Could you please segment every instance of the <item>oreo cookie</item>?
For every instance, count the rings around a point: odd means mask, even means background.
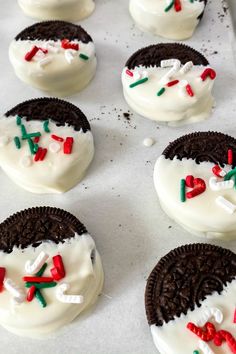
[[[122,80],[124,95],[127,102],[135,112],[147,118],[161,122],[166,122],[170,125],[176,125],[195,122],[208,118],[211,113],[213,104],[213,99],[211,93],[216,74],[214,70],[210,67],[207,59],[200,53],[196,50],[186,45],[175,43],[160,43],[162,44],[153,45],[140,49],[130,57],[126,63],[122,73]]]
[[[72,188],[81,180],[93,157],[94,151],[93,137],[90,129],[90,125],[86,117],[79,108],[68,102],[54,98],[40,98],[23,102],[8,111],[0,120],[0,129],[1,133],[0,140],[0,166],[13,181],[25,189],[37,193],[62,193]]]
[[[191,244],[177,248],[170,252],[160,260],[149,276],[146,288],[145,299],[146,313],[154,341],[160,354],[201,353],[211,352],[215,352],[217,340],[224,330],[235,336],[235,326],[234,322],[236,287],[236,255],[229,250],[209,244]],[[218,353],[231,353],[230,348],[225,344]],[[213,329],[212,336],[207,336],[209,328]],[[222,339],[221,345],[226,340]]]
[[[92,237],[88,233],[85,227],[76,217],[61,209],[50,207],[37,207],[21,211],[11,216],[0,224],[0,285],[1,289],[0,298],[0,324],[8,330],[16,334],[31,337],[43,337],[69,323],[83,311],[95,302],[102,288],[103,282],[103,272],[101,260]],[[17,309],[18,316],[14,316]]]
[[[30,2],[27,0],[18,0],[18,4],[26,15],[31,17],[40,19],[45,20],[52,20],[50,19],[73,21],[77,22],[91,15],[95,8],[95,4],[94,0],[70,0],[68,3],[68,0],[60,0],[60,3],[56,0],[47,1],[41,0],[31,0]]]
[[[166,38],[174,40],[183,40],[192,36],[201,19],[203,16],[207,0],[187,1],[189,0],[178,0],[166,2],[161,0],[157,0],[154,2],[150,3],[143,0],[130,0],[129,5],[130,14],[138,27],[142,30]]]
[[[234,186],[235,184],[234,178],[236,174],[235,168],[236,154],[236,139],[225,134],[216,132],[198,132],[186,135],[177,139],[169,144],[157,160],[154,171],[154,182],[161,206],[168,216],[172,218],[191,233],[208,238],[220,238],[224,239],[235,238],[236,232],[236,194]]]
[[[91,80],[95,74],[97,61],[96,60],[95,47],[91,37],[81,26],[67,22],[66,21],[47,21],[36,23],[20,32],[15,38],[10,45],[9,52],[10,59],[16,74],[22,81],[39,89],[53,93],[62,96],[70,95],[83,89]]]

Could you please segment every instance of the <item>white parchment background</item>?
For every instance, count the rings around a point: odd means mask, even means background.
[[[182,244],[199,241],[170,220],[161,210],[156,197],[152,179],[154,163],[169,141],[191,131],[218,130],[236,137],[236,76],[232,54],[232,44],[233,38],[228,15],[224,14],[220,0],[209,1],[203,21],[192,39],[186,42],[204,53],[218,73],[214,91],[217,104],[212,116],[207,122],[176,128],[168,128],[142,118],[134,113],[129,123],[122,115],[129,110],[122,96],[120,74],[123,66],[130,55],[139,48],[164,40],[140,32],[133,24],[128,12],[128,0],[96,0],[96,12],[89,18],[81,23],[95,41],[99,63],[96,78],[83,92],[68,99],[83,110],[90,121],[96,144],[96,156],[83,183],[64,195],[56,196],[43,196],[31,194],[14,185],[0,169],[0,221],[19,210],[33,206],[48,205],[60,207],[73,213],[85,224],[95,240],[103,260],[106,277],[104,293],[91,313],[74,322],[52,338],[42,341],[19,338],[0,328],[0,353],[9,354],[136,354],[152,354],[156,353],[146,321],[144,306],[144,290],[147,277],[159,258],[173,248]],[[45,95],[40,92],[25,85],[16,78],[8,59],[8,47],[11,40],[24,28],[35,22],[25,17],[19,8],[16,0],[0,0],[0,115],[21,101]],[[146,148],[141,144],[145,137],[155,137],[156,143],[152,148]],[[224,243],[215,243],[236,250],[236,242]]]

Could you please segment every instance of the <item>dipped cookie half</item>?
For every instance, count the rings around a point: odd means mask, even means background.
[[[40,98],[23,102],[11,109],[0,118],[0,167],[9,177],[13,181],[21,187],[33,193],[62,193],[67,191],[80,182],[84,175],[93,158],[94,152],[94,148],[93,137],[88,120],[79,108],[68,102],[53,98]]]
[[[92,237],[88,233],[85,227],[76,217],[61,209],[49,207],[37,207],[18,212],[10,217],[0,224],[0,324],[8,330],[18,335],[29,337],[43,337],[66,325],[96,301],[103,285],[103,272],[101,260]]]

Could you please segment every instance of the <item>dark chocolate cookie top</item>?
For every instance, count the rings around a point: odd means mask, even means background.
[[[131,70],[138,66],[151,67],[156,66],[160,66],[162,60],[175,59],[180,60],[183,65],[188,61],[192,61],[194,65],[201,65],[206,66],[209,64],[206,58],[200,53],[194,49],[190,47],[183,44],[175,43],[161,43],[163,44],[152,45],[141,49],[134,53],[127,62],[126,65]]]
[[[147,318],[150,325],[156,324],[157,326],[161,326],[165,323],[167,323],[182,314],[186,315],[187,311],[201,306],[200,302],[204,300],[207,296],[216,292],[220,294],[226,284],[233,281],[236,277],[236,254],[226,249],[212,245],[206,244],[190,244],[174,249],[161,259],[151,273],[147,282],[145,298],[146,312]]]
[[[50,119],[53,121],[55,121],[57,126],[64,126],[67,124],[73,127],[78,132],[81,128],[84,133],[90,129],[90,125],[86,117],[80,109],[72,104],[66,101],[55,98],[40,98],[36,99],[29,100],[19,104],[10,110],[5,114],[6,117],[19,115],[20,117],[24,118],[28,121],[33,120],[37,120],[44,121]]]
[[[219,164],[222,168],[223,166],[228,163],[228,150],[231,149],[236,157],[236,139],[228,135],[221,133],[220,132],[208,132],[197,132],[183,136],[170,143],[167,147],[163,152],[163,155],[167,158],[172,160],[177,157],[180,161],[184,158],[190,159],[194,159],[198,165],[200,162],[211,162],[215,164]]]
[[[35,207],[37,208],[32,208],[21,211],[7,218],[4,222],[0,224],[0,250],[7,253],[11,253],[13,251],[13,247],[17,247],[21,249],[24,249],[29,246],[37,247],[44,241],[51,241],[57,244],[61,241],[63,243],[65,239],[73,238],[76,234],[81,235],[87,232],[85,226],[74,216],[68,212],[64,211],[64,210],[52,207]]]
[[[71,41],[76,39],[82,41],[83,43],[87,43],[92,41],[92,39],[88,33],[80,26],[68,22],[62,21],[44,21],[32,25],[32,26],[28,27],[18,34],[15,38],[16,41],[21,40],[53,40],[55,41],[60,40],[67,39]]]

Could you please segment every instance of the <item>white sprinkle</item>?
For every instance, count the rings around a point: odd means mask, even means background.
[[[0,136],[0,147],[2,147],[8,144],[9,140],[9,137],[7,136]]]
[[[17,285],[9,278],[8,278],[4,280],[4,286],[7,291],[13,296],[14,301],[18,303],[18,304],[23,302],[25,298],[25,295],[22,289]]]
[[[203,327],[206,323],[207,322],[213,317],[215,319],[216,323],[221,324],[223,321],[223,315],[222,311],[217,308],[212,307],[205,310],[203,314],[201,319],[198,322],[198,326]]]
[[[145,69],[142,73],[142,78],[148,78],[149,76],[147,69],[146,71]]]
[[[142,76],[140,72],[137,70],[136,69],[133,73],[133,77],[135,80],[136,81],[142,78],[140,77]]]
[[[68,50],[65,50],[64,54],[66,59],[69,64],[73,63],[72,62],[75,58],[74,54],[78,53],[77,52],[77,51],[70,49],[66,49]]]
[[[27,273],[28,274],[33,274],[38,272],[41,268],[48,258],[50,256],[43,251],[40,252],[40,253],[33,263],[30,260],[26,261],[25,266],[25,270]]]
[[[207,343],[201,340],[199,340],[199,347],[203,353],[204,354],[214,354],[214,353],[208,345]]]
[[[233,214],[234,213],[236,209],[236,205],[234,204],[233,204],[225,198],[221,196],[218,196],[216,199],[216,204],[224,209],[224,210],[230,214]]]
[[[48,57],[43,58],[45,59],[41,59],[38,63],[39,66],[42,67],[46,66],[47,65],[52,62],[52,58]]]
[[[154,145],[155,142],[154,139],[150,138],[145,138],[143,141],[143,145],[146,147],[152,147],[150,146]]]
[[[26,168],[30,167],[32,163],[31,157],[29,156],[24,156],[20,161],[21,165]]]
[[[217,181],[217,177],[211,177],[209,180],[209,184],[210,188],[214,191],[224,190],[231,189],[234,187],[234,182],[233,180],[221,181],[219,182]]]
[[[49,149],[52,153],[56,153],[60,151],[61,147],[59,143],[55,142],[53,142],[49,144]]]
[[[164,84],[171,80],[172,76],[178,72],[181,66],[181,62],[179,60],[175,59],[168,59],[170,60],[165,60],[161,61],[161,67],[164,68],[169,67],[173,66],[172,67],[168,73],[166,73],[160,81]]]
[[[179,73],[180,75],[188,73],[193,67],[193,63],[194,62],[190,61],[188,62],[180,69]]]
[[[69,288],[69,284],[65,283],[63,283],[58,286],[57,285],[56,292],[56,297],[60,302],[65,303],[79,304],[83,303],[84,299],[82,295],[68,295],[64,294]]]
[[[47,43],[46,46],[45,50],[46,48],[49,52],[50,51],[54,53],[58,53],[60,49],[61,48],[56,47],[53,43]]]

